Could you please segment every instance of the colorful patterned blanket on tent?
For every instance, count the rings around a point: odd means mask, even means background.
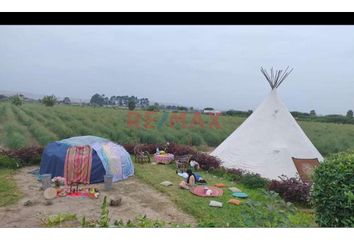
[[[64,176],[66,180],[66,184],[70,185],[74,182],[79,182],[85,184],[90,184],[90,179],[92,163],[92,148],[89,146],[75,146],[68,148],[65,161],[64,168]]]
[[[130,156],[128,152],[122,146],[110,142],[103,144],[92,144],[92,148],[96,151],[102,162],[107,174],[113,175],[113,182],[121,180],[126,179],[130,176],[134,175],[134,169],[131,163]]]

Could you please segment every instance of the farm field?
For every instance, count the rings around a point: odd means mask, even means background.
[[[153,116],[156,120],[156,122],[149,124],[155,127],[150,130],[144,127],[144,111],[135,111],[141,115],[140,128],[132,127],[128,129],[128,110],[98,107],[58,105],[52,107],[48,107],[38,104],[25,104],[21,106],[17,106],[7,103],[0,103],[0,145],[4,147],[14,149],[34,145],[46,145],[48,142],[78,135],[95,135],[110,139],[121,144],[134,143],[162,143],[167,141],[182,144],[197,146],[201,148],[206,147],[215,147],[219,144],[237,127],[245,120],[245,118],[230,116],[220,116],[219,121],[221,128],[209,128],[210,117],[206,115],[202,115],[205,125],[204,129],[197,124],[191,128],[189,127],[193,117],[193,113],[188,113],[186,117],[186,122],[187,128],[183,128],[178,122],[172,129],[170,126],[170,119],[171,114],[165,114],[162,112],[156,112]],[[324,156],[354,147],[354,125],[346,124],[325,123],[304,121],[299,123],[307,135],[317,148]]]

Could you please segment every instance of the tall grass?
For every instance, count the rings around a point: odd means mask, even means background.
[[[1,123],[3,131],[2,145],[3,144],[7,147],[14,149],[21,148],[26,146],[26,140],[30,137],[26,133],[27,129],[16,121],[16,118],[10,107],[10,105],[6,104],[2,107]]]
[[[24,125],[25,125],[35,138],[41,145],[44,145],[50,142],[58,139],[58,137],[49,130],[43,126],[42,122],[37,121],[28,115],[19,108],[13,106],[13,110],[17,117],[20,122]]]
[[[186,119],[186,128],[177,123],[174,128],[170,128],[171,113],[164,119],[164,112],[157,112],[152,116],[157,120],[150,125],[156,126],[152,129],[148,129],[144,128],[144,121],[145,117],[143,111],[137,111],[141,116],[140,129],[128,128],[128,110],[98,107],[58,105],[50,108],[37,104],[25,104],[20,107],[11,106],[7,104],[0,103],[0,130],[7,125],[7,133],[3,133],[3,137],[7,143],[11,148],[20,146],[26,144],[29,131],[39,143],[43,145],[54,139],[59,139],[81,135],[95,135],[107,138],[122,144],[139,142],[144,143],[162,143],[166,141],[198,146],[206,146],[216,147],[236,129],[245,119],[244,117],[230,116],[221,116],[219,119],[221,129],[209,128],[210,117],[206,115],[201,116],[205,124],[204,128],[197,126],[190,128],[191,121],[194,115],[192,114],[187,114]],[[349,148],[354,148],[354,125],[348,124],[323,123],[306,121],[307,122],[299,122],[301,126],[310,139],[322,154],[326,156],[328,154],[345,150]],[[4,120],[10,107],[12,107],[16,115],[17,119],[9,115],[10,121]],[[166,120],[161,123],[161,119]]]

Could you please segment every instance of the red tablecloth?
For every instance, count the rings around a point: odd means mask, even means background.
[[[154,159],[157,163],[168,164],[172,161],[174,160],[174,155],[172,154],[155,154],[154,157]]]
[[[223,190],[219,188],[211,186],[197,186],[195,187],[190,189],[190,191],[194,194],[198,196],[205,197],[212,197],[219,196],[223,195]],[[212,194],[210,195],[206,195],[205,188],[206,187],[212,191]]]

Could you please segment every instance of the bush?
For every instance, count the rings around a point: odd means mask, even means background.
[[[264,188],[268,186],[269,182],[270,181],[260,176],[259,174],[255,173],[248,173],[250,172],[243,174],[242,178],[237,182],[241,183],[250,188]]]
[[[19,106],[23,104],[23,100],[21,96],[17,94],[17,95],[12,96],[10,99],[11,103],[17,106]]]
[[[192,148],[188,146],[184,145],[177,144],[173,143],[171,143],[168,148],[168,152],[173,154],[176,155],[184,155],[189,154],[193,155],[196,154],[196,151]]]
[[[9,157],[9,156],[4,155],[0,155],[0,169],[4,168],[7,169],[16,169],[20,167],[21,166],[19,161],[17,159]]]
[[[123,146],[129,154],[134,154],[134,148],[136,144],[123,144]]]
[[[299,203],[304,205],[308,205],[310,200],[310,192],[311,184],[302,182],[298,177],[294,178],[289,178],[283,175],[284,176],[279,177],[281,181],[277,180],[272,180],[268,188],[271,191],[277,192],[285,201],[295,203]]]
[[[240,181],[244,174],[245,174],[245,170],[234,168],[230,168],[225,170],[228,175],[230,175],[229,179],[232,181],[236,181],[236,182]]]
[[[315,208],[316,214],[316,221],[320,226],[327,227],[354,227],[354,173],[354,151],[347,152],[336,154],[331,156],[322,163],[319,167],[315,169],[313,177],[314,185],[313,190],[311,193],[311,198]]]
[[[31,147],[23,148],[15,150],[8,150],[0,149],[0,155],[5,156],[6,156],[13,159],[17,159],[19,163],[21,166],[26,165],[40,164],[41,155],[43,151],[43,148],[39,146],[33,146]]]
[[[207,170],[212,169],[216,169],[220,167],[221,161],[217,158],[206,153],[197,152],[192,158],[196,160],[199,164],[202,169]]]
[[[54,106],[56,104],[57,100],[57,98],[53,95],[49,96],[44,96],[42,100],[42,103],[47,106]]]

